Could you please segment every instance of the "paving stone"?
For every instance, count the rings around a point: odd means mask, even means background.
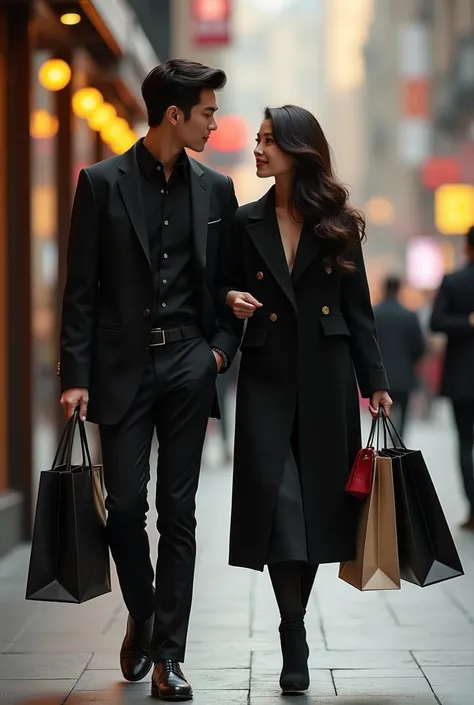
[[[423,672],[433,689],[436,693],[457,695],[466,696],[474,694],[474,666],[467,666],[453,667],[439,666],[437,667],[423,667]]]
[[[13,654],[9,653],[0,655],[0,679],[9,680],[25,679],[38,680],[42,679],[47,680],[58,678],[68,679],[79,678],[86,666],[90,658],[91,654],[66,654],[62,653],[50,654],[39,653],[31,654]]]
[[[342,696],[353,695],[360,697],[373,696],[391,696],[402,697],[424,695],[430,696],[432,691],[428,683],[421,673],[419,677],[407,678],[394,678],[390,677],[382,679],[378,678],[364,680],[360,678],[337,677],[337,671],[333,673],[337,694]]]
[[[250,669],[195,669],[185,668],[184,670],[186,677],[191,684],[194,690],[217,690],[221,691],[228,690],[249,690]],[[124,680],[120,670],[86,670],[79,680],[75,688],[76,691],[82,691],[106,689],[122,687]],[[151,678],[151,673],[149,678],[145,679],[148,683]]]
[[[311,688],[307,694],[299,696],[296,701],[298,705],[438,705],[438,701],[433,694],[429,695],[399,696],[340,696],[323,696],[319,695],[316,688]],[[275,696],[265,697],[255,696],[251,695],[249,702],[252,705],[277,705],[277,703],[295,703],[295,696],[281,696],[276,699]],[[450,703],[450,705],[458,705],[458,703]],[[468,705],[466,702],[459,705]]]
[[[142,705],[148,702],[157,702],[149,697],[150,690],[149,685],[145,689],[137,688],[134,683],[132,686],[121,690],[111,691],[88,691],[80,692],[74,691],[66,701],[67,705]],[[196,691],[191,705],[248,705],[248,691],[227,691]],[[38,705],[51,705],[48,703],[41,703]],[[23,705],[23,703],[14,703],[14,705]]]
[[[413,669],[415,673],[419,671],[418,667],[409,652],[397,651],[364,651],[356,650],[350,651],[321,650],[310,653],[310,667],[328,669],[356,669],[369,667],[374,669],[409,668]],[[255,673],[268,672],[272,673],[276,670],[274,664],[281,667],[281,653],[273,652],[253,653],[252,668]]]
[[[0,701],[1,705],[62,705],[66,697],[75,684],[75,680],[66,679],[48,680],[23,680],[0,680]]]
[[[459,651],[455,650],[449,651],[444,650],[436,651],[414,651],[413,655],[420,666],[474,666],[474,649],[467,651]]]

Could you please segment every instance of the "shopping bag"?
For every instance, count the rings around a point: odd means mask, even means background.
[[[400,589],[400,582],[394,490],[391,459],[376,454],[374,460],[372,485],[370,495],[365,501],[358,526],[356,558],[352,561],[341,563],[339,573],[341,579],[362,591],[371,590],[389,590]]]
[[[407,449],[390,419],[385,419],[384,424],[395,448],[384,448],[381,454],[392,459],[397,520],[400,568],[401,578],[406,581],[422,587],[431,585],[464,575],[464,571],[451,533],[439,499],[421,451]]]
[[[366,447],[359,450],[353,463],[351,471],[346,482],[345,489],[349,494],[358,498],[363,499],[369,495],[372,487],[373,469],[375,453],[374,448],[372,445],[374,438],[377,421],[374,418]]]
[[[65,427],[51,470],[41,472],[40,478],[26,592],[26,599],[40,601],[81,603],[111,591],[109,551],[105,531],[105,511],[102,466],[92,466],[84,424],[77,410]],[[71,463],[75,431],[79,428],[82,452],[82,463],[75,466]]]

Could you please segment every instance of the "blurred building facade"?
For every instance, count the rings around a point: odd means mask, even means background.
[[[443,273],[457,265],[462,260],[462,238],[474,209],[474,37],[474,0],[411,0],[404,2],[374,0],[373,19],[365,49],[366,76],[364,104],[365,139],[367,151],[364,193],[369,236],[379,264],[380,276],[392,269],[406,275],[411,285],[428,291],[436,288]],[[472,205],[466,204],[466,194],[471,193]],[[457,188],[442,191],[446,184]]]
[[[0,555],[30,533],[35,477],[46,468],[39,465],[47,456],[52,460],[58,430],[62,424],[56,368],[61,297],[65,278],[70,210],[79,169],[109,156],[125,151],[137,138],[134,126],[145,119],[139,85],[150,68],[160,62],[160,41],[169,53],[169,2],[152,3],[139,2],[139,17],[128,0],[91,0],[87,3],[71,0],[0,0],[0,139],[4,147],[0,154],[0,379]]]

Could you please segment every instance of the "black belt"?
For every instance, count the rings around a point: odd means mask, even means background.
[[[194,325],[188,325],[177,328],[168,329],[152,328],[150,334],[150,347],[155,347],[167,344],[203,336],[198,326]]]

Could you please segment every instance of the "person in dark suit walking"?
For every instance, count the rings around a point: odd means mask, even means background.
[[[395,417],[395,422],[402,437],[404,433],[411,394],[417,385],[416,365],[425,352],[425,341],[417,315],[403,306],[398,298],[401,287],[401,279],[396,276],[391,276],[386,279],[384,286],[385,299],[374,308],[375,314],[379,344],[390,387],[390,391],[393,402],[392,412]]]
[[[379,404],[389,413],[391,400],[379,350],[361,244],[364,233],[364,217],[348,203],[348,194],[332,172],[329,146],[317,119],[304,109],[292,105],[268,109],[258,134],[255,154],[259,178],[275,177],[275,186],[257,202],[246,204],[237,211],[233,262],[235,268],[227,274],[232,285],[225,301],[239,319],[248,319],[243,339],[237,396],[230,552],[230,564],[262,571],[267,564],[281,616],[280,632],[283,663],[279,684],[285,693],[301,692],[309,688],[308,653],[304,616],[319,564],[349,560],[355,557],[358,512],[361,504],[344,490],[354,457],[361,447],[360,416],[356,374],[363,396],[370,399],[370,411],[377,417]]]
[[[431,328],[433,332],[446,333],[447,341],[440,391],[441,396],[451,399],[459,446],[459,461],[465,494],[469,504],[469,515],[462,528],[474,531],[474,465],[473,460],[474,438],[474,225],[466,235],[466,247],[467,265],[445,277],[436,296],[431,317]]]
[[[219,416],[215,377],[229,366],[237,350],[241,333],[240,325],[222,303],[220,273],[224,269],[229,233],[237,205],[232,180],[186,156],[186,147],[201,153],[215,125],[216,91],[225,86],[225,72],[185,60],[171,60],[150,71],[141,88],[148,114],[149,132],[127,152],[80,171],[72,214],[67,277],[63,300],[60,368],[62,404],[68,418],[79,404],[81,417],[99,425],[107,498],[107,534],[129,616],[120,658],[123,675],[128,681],[139,681],[155,666],[152,679],[152,696],[165,700],[191,699],[193,691],[182,673],[193,586],[195,559],[195,502],[203,444],[209,416]],[[155,430],[159,445],[156,503],[160,538],[156,575],[151,564],[146,530],[147,494],[150,449]]]

